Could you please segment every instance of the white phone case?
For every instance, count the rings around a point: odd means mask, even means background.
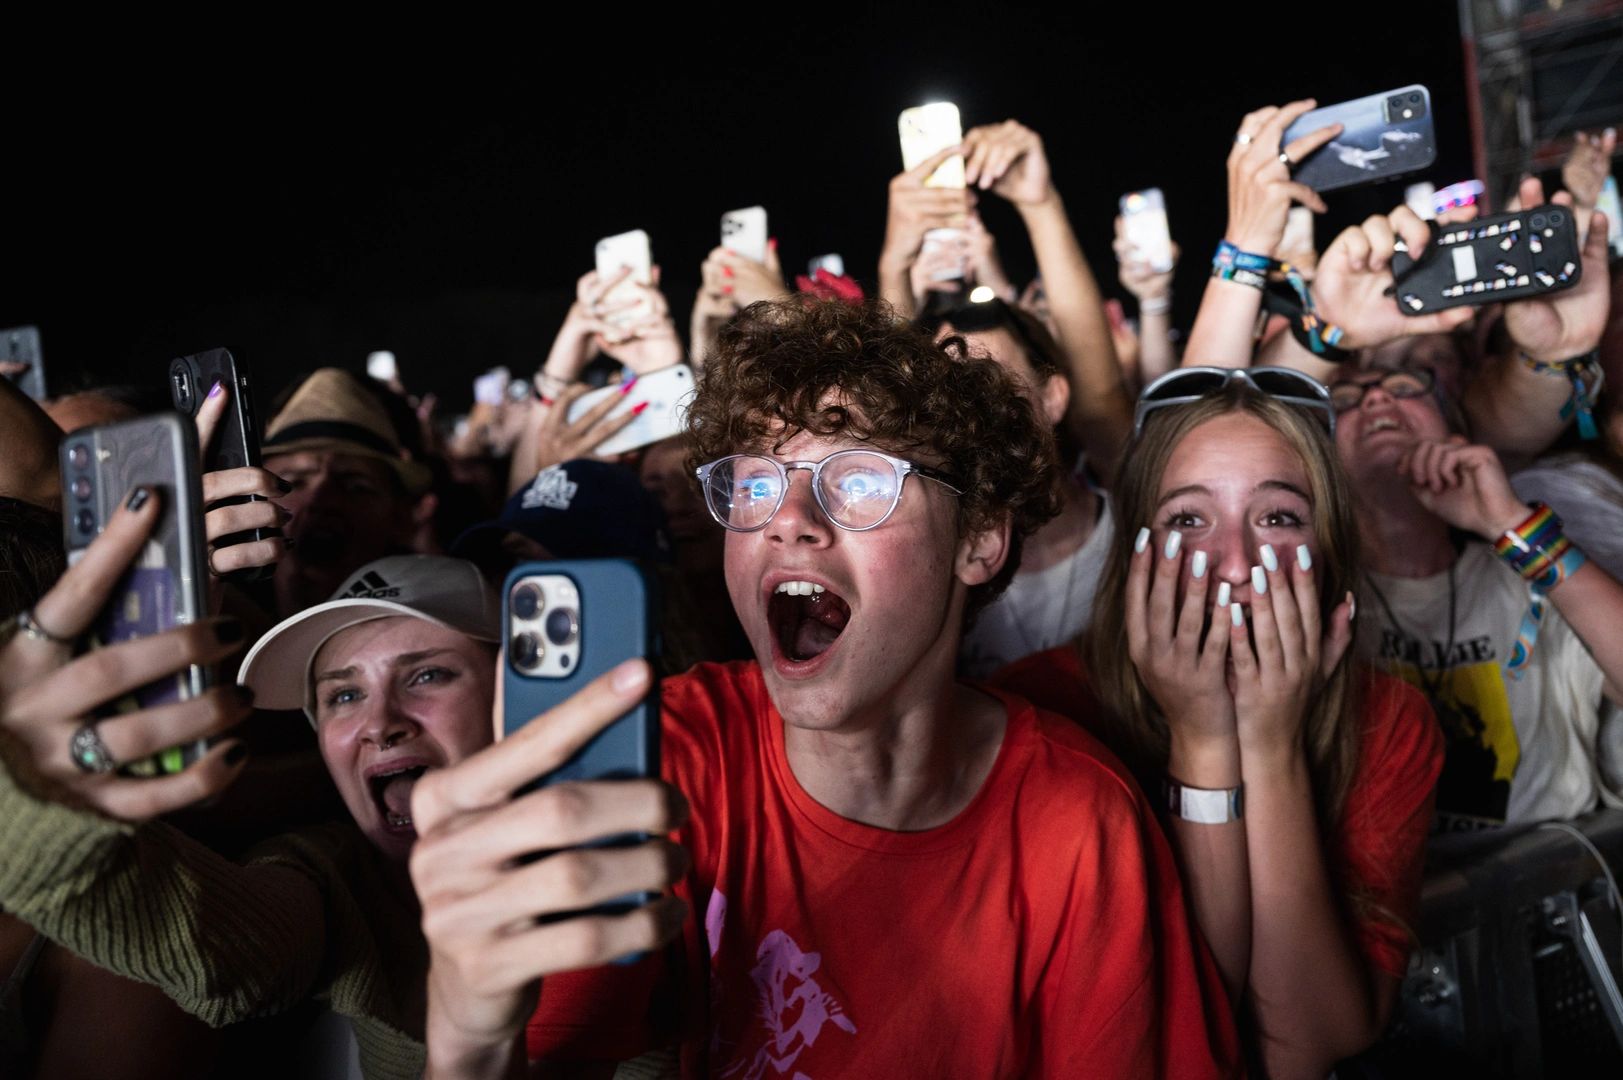
[[[959,111],[956,105],[948,102],[938,102],[906,109],[900,115],[898,124],[904,168],[910,170],[945,148],[963,142],[963,136]],[[965,188],[965,163],[962,155],[954,155],[941,165],[925,182],[926,187]]]
[[[1126,194],[1119,201],[1126,239],[1137,248],[1156,273],[1165,273],[1173,268],[1170,235],[1163,196],[1159,187]]]
[[[728,212],[722,216],[720,232],[722,246],[758,263],[766,262],[768,238],[767,213],[763,207],[755,206]]]
[[[651,249],[648,234],[640,228],[605,238],[597,242],[595,252],[595,268],[600,278],[607,279],[629,267],[632,271],[625,281],[605,293],[602,299],[605,304],[614,304],[637,294],[629,287],[633,284],[652,285],[652,268]],[[649,309],[647,303],[640,303],[636,306],[610,315],[604,320],[616,325],[629,325],[645,317]]]
[[[572,424],[595,405],[611,395],[622,395],[624,401],[608,414],[613,417],[624,415],[641,402],[648,405],[630,424],[591,452],[602,455],[613,455],[654,443],[681,433],[684,428],[687,408],[695,388],[692,370],[688,365],[679,364],[640,376],[630,394],[621,394],[622,385],[611,385],[597,389],[576,400],[569,410],[568,419]]]

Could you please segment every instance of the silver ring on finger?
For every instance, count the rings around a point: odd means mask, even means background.
[[[1281,150],[1278,156],[1279,162],[1288,168],[1295,164],[1286,151]]]
[[[1250,133],[1246,132],[1238,132],[1234,138],[1234,143],[1244,146],[1251,144],[1254,140],[1254,136]]]
[[[15,616],[15,632],[35,641],[67,646],[73,645],[72,639],[55,635],[40,625],[35,616],[33,608],[26,608]]]
[[[119,765],[101,738],[95,722],[83,724],[74,732],[70,740],[70,755],[76,767],[84,773],[95,775],[110,773]]]

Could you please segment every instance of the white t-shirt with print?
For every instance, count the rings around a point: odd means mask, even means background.
[[[1438,789],[1438,826],[1451,828],[1572,818],[1602,805],[1623,807],[1623,799],[1605,785],[1597,761],[1603,674],[1586,647],[1551,603],[1547,602],[1530,661],[1517,679],[1504,670],[1531,600],[1527,584],[1482,543],[1471,542],[1457,560],[1454,626],[1450,645],[1450,588],[1448,571],[1420,579],[1371,574],[1359,601],[1360,634],[1372,661],[1432,695],[1448,743],[1447,758]]]

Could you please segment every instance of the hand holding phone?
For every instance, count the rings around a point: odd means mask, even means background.
[[[726,212],[721,218],[720,246],[744,258],[759,263],[766,262],[769,236],[765,208],[758,206]]]
[[[598,388],[572,400],[566,407],[570,423],[579,422],[594,410],[610,406],[603,414],[606,422],[624,418],[628,422],[607,439],[594,447],[593,452],[601,456],[610,456],[645,446],[682,433],[685,425],[686,410],[696,389],[692,369],[683,363],[636,377],[632,382]]]
[[[1172,245],[1162,192],[1159,188],[1151,188],[1121,196],[1120,209],[1123,237],[1136,253],[1136,258],[1146,263],[1150,271],[1157,274],[1167,273],[1173,268]]]
[[[426,773],[412,791],[411,815],[419,836],[409,868],[432,958],[428,981],[428,1066],[492,1055],[511,1048],[532,1012],[535,981],[558,972],[600,966],[618,959],[652,952],[678,933],[688,913],[684,901],[668,896],[616,914],[604,911],[602,905],[629,896],[652,896],[674,884],[686,863],[686,855],[667,839],[652,839],[625,846],[607,846],[604,841],[629,835],[658,836],[678,828],[686,818],[686,801],[675,790],[655,779],[571,782],[570,814],[561,815],[557,786],[531,787],[537,776],[553,776],[584,758],[624,716],[644,709],[655,694],[651,670],[640,658],[611,667],[510,727],[510,736],[458,764]],[[504,728],[519,709],[510,697],[504,703]],[[578,933],[580,921],[590,921],[593,933]]]
[[[39,331],[36,327],[26,326],[0,331],[0,375],[13,381],[27,396],[36,401],[42,401],[46,396],[44,365]]]
[[[1428,88],[1416,84],[1317,109],[1297,117],[1283,133],[1284,145],[1323,128],[1337,124],[1341,132],[1326,145],[1304,155],[1292,154],[1294,179],[1320,193],[1393,178],[1429,167],[1436,159],[1436,142]]]
[[[1299,161],[1340,134],[1339,124],[1318,128],[1298,138],[1284,140],[1285,129],[1312,109],[1315,103],[1310,99],[1249,114],[1240,121],[1228,159],[1228,222],[1223,237],[1245,252],[1274,258],[1286,226],[1289,208],[1295,202],[1322,214],[1327,207],[1313,188],[1292,179],[1285,160]]]
[[[652,286],[655,282],[649,237],[645,231],[638,229],[600,239],[595,247],[595,267],[599,282],[606,287],[591,306],[593,315],[614,326],[626,326],[647,320],[649,313],[644,297],[632,285]]]
[[[88,719],[107,712],[111,703],[147,687],[186,679],[190,671],[219,663],[243,647],[243,628],[233,620],[207,620],[163,631],[164,642],[148,639],[111,644],[74,658],[72,644],[104,619],[105,606],[126,593],[124,583],[153,541],[163,515],[161,496],[147,489],[118,492],[101,532],[79,554],[62,578],[31,610],[42,637],[19,632],[0,646],[0,726],[23,755],[43,797],[72,800],[115,819],[141,822],[219,794],[243,766],[243,744],[233,739],[215,745],[182,776],[135,780],[115,772],[87,772],[70,755],[80,731],[91,725],[112,764],[144,759],[174,740],[190,746],[218,737],[249,714],[249,702],[232,687],[214,687],[181,707],[147,707],[98,721]]]
[[[1591,214],[1585,235],[1579,238],[1571,206],[1544,207],[1546,230],[1554,229],[1556,239],[1562,235],[1560,227],[1551,220],[1552,210],[1561,212],[1572,227],[1573,258],[1562,248],[1550,248],[1552,237],[1541,235],[1544,276],[1557,279],[1553,288],[1535,273],[1535,282],[1544,287],[1542,293],[1504,305],[1504,325],[1515,345],[1535,361],[1553,362],[1584,355],[1598,348],[1611,310],[1607,252],[1607,232],[1602,214]],[[1518,194],[1522,205],[1539,209],[1545,198],[1542,184],[1536,177],[1522,182]],[[1531,210],[1523,218],[1531,229]],[[1570,273],[1566,268],[1569,262],[1575,265]]]
[[[962,246],[959,234],[971,204],[966,195],[965,162],[961,152],[962,130],[957,106],[942,101],[905,110],[897,120],[905,171],[891,181],[890,206],[882,270],[888,259],[901,270],[927,248],[931,253]],[[957,260],[955,268],[939,269],[930,275],[936,281],[960,280],[965,274],[962,258]]]

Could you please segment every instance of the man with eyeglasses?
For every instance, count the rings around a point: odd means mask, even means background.
[[[757,659],[697,668],[663,685],[662,773],[691,802],[691,817],[675,836],[693,860],[677,892],[692,908],[679,947],[637,964],[546,977],[526,1036],[530,1059],[554,1064],[622,1060],[654,1048],[678,1048],[687,1076],[1224,1076],[1237,1072],[1237,1036],[1214,964],[1191,924],[1170,850],[1143,797],[1114,758],[1079,727],[1007,694],[956,681],[954,669],[965,613],[989,601],[1012,573],[1020,540],[1051,514],[1051,438],[1000,367],[895,319],[888,307],[796,302],[754,306],[720,333],[689,415],[691,460],[713,517],[726,528],[725,580]],[[427,926],[435,962],[470,971],[452,935]],[[461,1061],[485,1059],[463,1031],[456,1041]],[[440,1024],[431,997],[430,1052]],[[526,958],[503,956],[504,978]]]

